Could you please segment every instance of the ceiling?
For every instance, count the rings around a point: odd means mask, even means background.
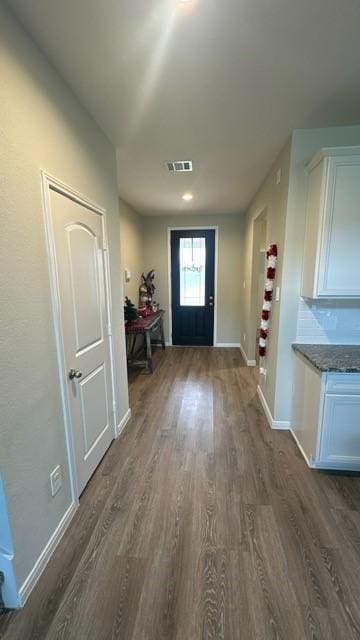
[[[143,215],[169,213],[237,213],[245,209],[293,128],[360,123],[360,0],[194,0],[184,3],[167,0],[7,0],[15,13],[116,147],[118,159],[119,195]],[[192,174],[170,174],[165,166],[168,160],[189,160],[195,164]],[[190,190],[195,197],[186,204],[180,196]]]

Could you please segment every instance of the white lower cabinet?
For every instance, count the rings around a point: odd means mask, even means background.
[[[292,432],[299,447],[308,463],[312,467],[321,469],[360,470],[360,373],[323,373],[313,368],[300,354],[295,354],[295,380],[293,400]]]
[[[324,405],[319,453],[319,462],[323,465],[339,466],[339,468],[351,466],[360,469],[360,395],[331,395],[326,393]]]

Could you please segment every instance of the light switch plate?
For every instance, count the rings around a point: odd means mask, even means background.
[[[59,465],[51,472],[50,476],[51,494],[53,497],[58,493],[62,486],[62,470],[60,465]]]

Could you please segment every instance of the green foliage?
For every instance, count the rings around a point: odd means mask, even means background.
[[[124,315],[125,321],[132,321],[137,320],[139,316],[138,315],[137,310],[135,306],[130,299],[126,296],[125,298],[124,311]]]

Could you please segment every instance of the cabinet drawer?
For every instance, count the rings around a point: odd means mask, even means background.
[[[326,389],[326,394],[360,394],[360,374],[356,373],[353,374],[349,373],[345,373],[343,374],[327,374]]]

